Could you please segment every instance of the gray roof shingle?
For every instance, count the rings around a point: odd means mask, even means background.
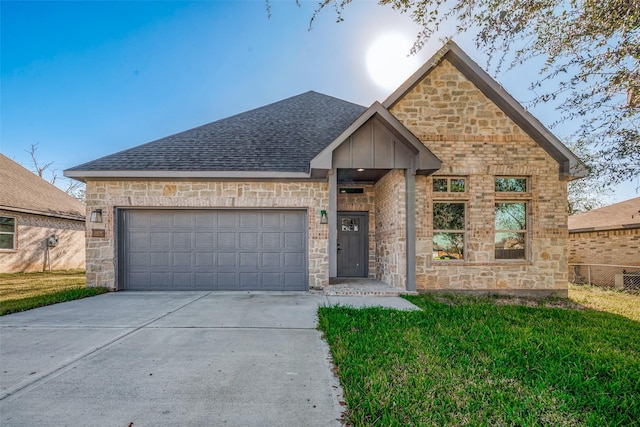
[[[72,168],[68,171],[262,171],[285,172],[309,172],[309,162],[367,109],[365,107],[312,91],[299,95],[138,146]]]

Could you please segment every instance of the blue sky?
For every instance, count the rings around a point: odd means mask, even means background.
[[[378,85],[371,79],[365,64],[368,47],[382,34],[397,33],[412,41],[418,29],[409,18],[372,2],[355,2],[346,9],[343,23],[337,23],[332,10],[323,11],[309,32],[309,20],[318,2],[272,1],[271,18],[267,17],[264,0],[236,2],[111,1],[23,2],[4,1],[0,3],[1,35],[0,152],[31,169],[30,146],[39,142],[38,158],[41,163],[51,162],[61,178],[64,169],[137,145],[304,92],[313,90],[367,106],[376,100],[383,101],[391,91]],[[497,79],[518,101],[525,102],[534,96],[527,90],[528,83],[535,78],[530,66],[497,75]],[[466,36],[455,41],[483,67],[486,59]],[[551,106],[538,106],[531,112],[546,125],[558,116]],[[618,201],[637,196],[633,182],[620,187],[611,201]],[[435,39],[418,54],[416,68],[441,46]],[[560,138],[570,135],[569,129],[553,129]]]

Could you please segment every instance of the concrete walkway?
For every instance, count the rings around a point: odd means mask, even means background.
[[[307,293],[205,292],[118,292],[0,317],[0,426],[98,425],[103,426],[280,426],[284,425],[317,426],[340,425],[342,392],[332,370],[328,349],[317,328],[317,306],[339,304],[355,306],[381,305],[402,309],[416,309],[409,302],[397,297],[334,297]]]

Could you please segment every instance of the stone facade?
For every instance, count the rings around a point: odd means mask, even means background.
[[[463,193],[432,193],[432,177],[418,176],[416,180],[416,244],[417,254],[416,281],[418,290],[454,289],[459,290],[515,291],[527,293],[545,293],[566,294],[568,274],[566,252],[568,238],[566,204],[566,182],[559,178],[558,163],[454,67],[446,59],[389,110],[442,161],[442,168],[435,175],[439,177],[465,177],[467,190]],[[466,259],[462,261],[432,261],[432,210],[434,201],[461,201],[466,203]],[[528,211],[527,260],[495,260],[494,226],[494,204],[501,201],[526,202]],[[499,176],[522,177],[529,181],[529,191],[523,194],[495,192],[494,178]]]
[[[328,284],[328,226],[320,223],[320,211],[328,206],[328,186],[326,182],[305,181],[301,182],[276,182],[200,181],[87,181],[86,195],[87,203],[87,218],[93,209],[102,209],[104,222],[100,224],[90,224],[91,229],[87,239],[87,286],[102,286],[117,290],[117,263],[114,220],[116,209],[132,207],[159,208],[276,208],[280,209],[295,208],[306,208],[308,212],[308,249],[309,283],[310,288],[322,288]],[[104,237],[93,237],[93,230],[104,230]]]
[[[375,185],[376,197],[376,204],[375,209],[376,215],[377,245],[376,249],[377,273],[377,279],[394,286],[402,288],[406,288],[406,218],[405,183],[404,172],[400,170],[392,170],[379,180]]]
[[[83,221],[57,218],[39,215],[0,210],[0,215],[16,218],[17,227],[16,238],[16,250],[0,250],[0,273],[29,272],[52,270],[81,269],[85,268],[85,226]],[[47,238],[54,235],[59,236],[59,244],[54,247],[47,247]]]
[[[640,267],[640,228],[624,229],[582,232],[569,233],[569,264],[596,264],[617,265],[636,266]]]

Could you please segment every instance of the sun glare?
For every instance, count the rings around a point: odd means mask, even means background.
[[[366,56],[366,63],[369,74],[374,83],[383,88],[389,90],[394,90],[408,78],[418,67],[418,59],[414,56],[408,56],[412,45],[412,41],[403,35],[396,33],[386,33],[375,39],[368,49]]]

